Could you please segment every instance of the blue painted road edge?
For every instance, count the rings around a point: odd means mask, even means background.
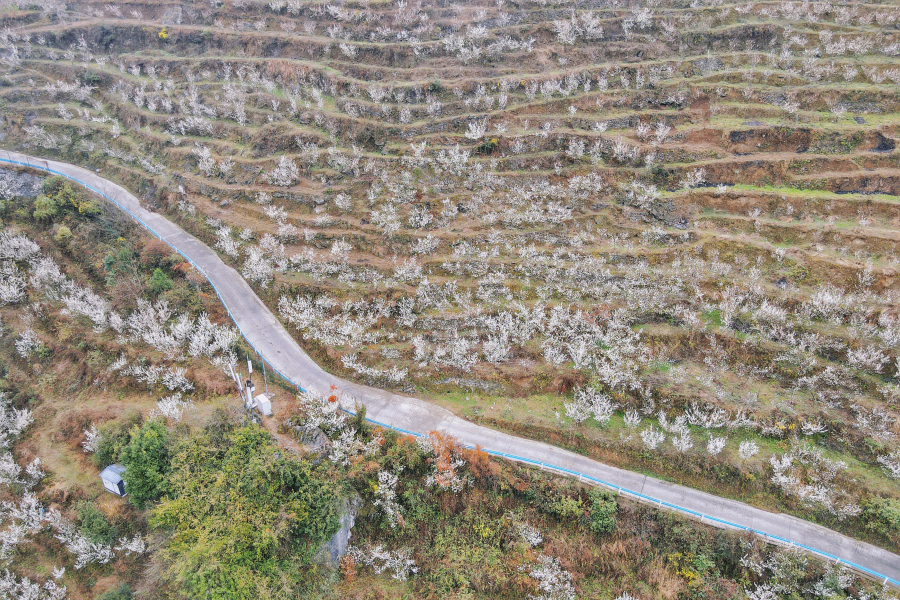
[[[882,582],[900,588],[900,582],[892,578],[862,566],[808,546],[725,520],[713,517],[641,494],[588,475],[530,459],[488,449],[481,450],[491,455],[536,466],[568,475],[632,496],[641,501],[674,510],[689,516],[712,522],[721,526],[754,533],[770,541],[802,549],[824,558],[843,564]],[[307,392],[302,386],[292,380],[272,366],[245,335],[222,297],[205,272],[180,250],[169,242],[146,223],[118,202],[93,186],[68,175],[46,167],[0,158],[0,162],[14,164],[55,174],[71,180],[105,198],[171,247],[207,278],[240,333],[257,354],[260,359],[285,380],[302,392]],[[427,437],[421,433],[409,431],[373,420],[367,419],[371,424],[417,437]],[[475,447],[463,444],[467,449]],[[352,415],[354,411],[345,411]]]

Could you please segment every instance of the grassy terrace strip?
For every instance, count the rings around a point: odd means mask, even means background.
[[[827,531],[832,542],[839,537],[844,540],[838,550],[830,552],[822,550],[814,541],[803,542],[775,534],[781,527],[771,529],[749,526],[674,503],[649,494],[645,494],[577,470],[491,448],[489,442],[478,446],[492,455],[554,471],[612,489],[644,502],[677,511],[717,527],[749,531],[762,536],[770,542],[804,549],[820,557],[839,562],[862,574],[888,585],[900,589],[900,557],[880,549],[854,542],[845,537],[818,526],[808,524],[806,534],[814,537],[817,530]],[[235,315],[210,274],[209,269],[197,264],[187,252],[170,239],[174,234],[165,234],[157,231],[132,209],[71,172],[86,174],[81,177],[104,181],[123,191],[136,207],[140,207],[139,200],[119,186],[83,169],[54,161],[52,168],[48,161],[24,155],[8,153],[8,158],[0,158],[0,162],[32,168],[63,176],[89,189],[111,202],[138,222],[149,231],[171,246],[207,278],[243,336],[265,362],[284,379],[304,392],[303,383],[296,380],[296,375],[290,376],[282,371],[285,362],[274,364],[266,354],[266,349],[258,347],[241,325],[241,319],[250,315]],[[421,409],[421,401],[383,392],[331,378],[337,383],[356,393],[358,399],[377,415],[385,412],[383,408],[377,412],[378,404],[388,398],[393,402]],[[455,418],[439,415],[436,428],[447,425],[444,429],[472,449],[476,446],[465,436],[465,428],[461,434],[453,428]],[[425,436],[427,432],[411,430],[377,417],[366,419],[374,424],[414,436]],[[883,567],[873,569],[858,558],[859,549],[868,546],[867,551],[881,556]],[[469,431],[475,430],[487,435],[487,439],[496,439],[517,442],[516,438],[463,422]],[[751,521],[767,512],[732,501],[721,500],[723,505],[740,506]],[[530,446],[552,455],[553,447],[518,439],[526,448]],[[295,343],[294,348],[299,351],[298,359],[310,360]],[[287,335],[272,316],[271,320],[279,332]],[[661,482],[645,477],[644,485]],[[178,227],[166,220],[174,230],[181,231]],[[351,406],[343,406],[344,410],[352,413]],[[220,259],[213,254],[214,259],[218,261],[222,268]],[[827,537],[820,532],[824,543]],[[797,524],[802,523],[797,519],[791,519]],[[322,390],[317,385],[313,390]]]

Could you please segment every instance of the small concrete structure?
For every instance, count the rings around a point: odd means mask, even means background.
[[[272,416],[271,403],[270,398],[264,393],[255,397],[255,405],[264,416]]]
[[[99,474],[105,488],[109,491],[119,496],[125,496],[125,483],[122,476],[126,469],[123,465],[114,464],[108,466]]]

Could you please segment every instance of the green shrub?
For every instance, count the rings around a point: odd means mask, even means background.
[[[475,148],[475,154],[489,155],[493,153],[499,146],[499,140],[496,138],[490,138]]]
[[[149,279],[148,285],[153,293],[158,294],[172,289],[173,285],[172,279],[163,271],[159,268],[156,268]]]
[[[34,207],[33,216],[35,220],[46,222],[52,221],[54,217],[58,214],[59,210],[56,202],[53,198],[46,195],[39,195],[34,202]]]
[[[57,230],[53,240],[60,246],[64,248],[68,246],[73,236],[72,232],[69,227],[64,226],[60,226]]]
[[[862,504],[863,511],[862,518],[866,528],[877,532],[890,538],[900,536],[900,501],[892,498],[885,498],[873,497],[864,501]]]
[[[99,74],[92,71],[87,71],[82,75],[82,79],[86,85],[91,86],[98,86],[102,84],[102,79]]]
[[[90,218],[102,214],[102,208],[93,200],[85,196],[82,192],[75,189],[64,178],[56,176],[46,179],[42,185],[43,194],[35,200],[34,205],[33,218],[38,221],[51,222],[57,217],[63,217],[69,214],[78,215]]]
[[[356,414],[351,419],[351,425],[363,439],[367,439],[371,434],[371,427],[366,420],[366,409],[365,405],[361,405],[356,408]]]
[[[168,432],[164,424],[158,421],[149,421],[140,427],[133,427],[130,434],[130,442],[121,450],[121,462],[126,468],[123,478],[131,503],[141,510],[147,502],[158,499],[166,492],[168,486],[166,477],[168,473],[170,464]]]
[[[591,530],[596,533],[609,533],[615,530],[616,524],[616,514],[618,507],[617,500],[614,494],[607,491],[595,490],[591,490],[589,496],[591,504],[590,509],[590,518],[589,525]]]
[[[130,600],[134,597],[131,589],[129,585],[124,582],[117,587],[102,594],[95,599],[98,600]]]
[[[552,503],[549,508],[550,512],[559,519],[563,521],[567,521],[580,519],[584,514],[584,508],[581,499],[571,497],[567,496],[563,496]]]
[[[109,423],[100,428],[101,438],[93,458],[94,464],[101,469],[111,464],[118,462],[121,450],[130,440],[130,430],[135,426],[140,424],[142,420],[140,413],[132,411],[123,420]]]
[[[138,269],[135,258],[135,252],[130,246],[122,245],[117,248],[110,249],[103,259],[103,266],[105,273],[107,287],[114,287],[120,278],[131,278]]]
[[[94,217],[100,215],[103,211],[99,204],[93,200],[89,199],[81,199],[77,205],[77,210],[79,214],[88,217]]]
[[[168,564],[167,575],[182,598],[286,598],[307,597],[294,588],[303,582],[301,570],[308,564],[312,553],[338,529],[338,523],[335,493],[338,483],[324,474],[316,473],[309,461],[281,451],[266,431],[254,424],[231,431],[217,443],[207,434],[199,434],[180,443],[173,451],[170,492],[153,511],[152,525],[172,532],[159,556]]]
[[[109,544],[115,541],[117,537],[117,531],[109,521],[105,513],[97,507],[95,503],[88,501],[80,501],[76,508],[80,527],[80,531],[86,538],[95,543],[102,543]]]

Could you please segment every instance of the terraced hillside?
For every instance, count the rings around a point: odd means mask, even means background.
[[[810,518],[891,548],[900,542],[894,511],[900,498],[898,269],[900,76],[900,8],[889,3],[728,2],[342,2],[74,2],[64,6],[51,0],[32,7],[6,5],[2,13],[2,146],[89,166],[143,194],[145,201],[221,251],[294,331],[304,347],[334,373],[438,401],[468,418],[573,447],[602,459]]]

